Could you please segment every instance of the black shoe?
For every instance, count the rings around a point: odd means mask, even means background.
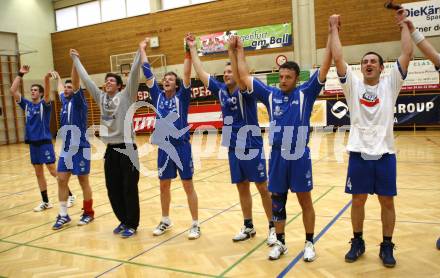
[[[387,241],[380,243],[380,251],[379,256],[382,260],[384,266],[389,267],[394,267],[396,265],[396,261],[393,256],[393,250],[395,245],[391,242],[385,242]]]
[[[365,251],[365,243],[363,239],[361,238],[352,238],[350,242],[351,243],[351,247],[347,254],[345,256],[345,261],[351,263],[357,260]]]

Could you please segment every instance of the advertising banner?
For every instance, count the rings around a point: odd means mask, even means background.
[[[422,33],[426,36],[436,36],[440,35],[440,0],[432,0],[430,1],[422,1],[403,4],[402,5],[406,11],[407,16],[413,23],[416,28]]]

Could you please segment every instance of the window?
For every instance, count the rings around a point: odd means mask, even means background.
[[[127,14],[128,18],[130,16],[135,16],[143,14],[146,14],[150,12],[150,1],[148,0],[126,0]]]
[[[162,5],[162,10],[164,10],[176,8],[180,7],[193,5],[196,4],[209,2],[216,1],[214,0],[163,0],[161,1]]]
[[[69,8],[65,8],[58,10],[56,10],[56,25],[57,31],[61,31],[76,28],[78,24],[77,19],[77,12],[76,7],[67,7]]]
[[[126,17],[126,13],[125,0],[101,0],[101,6],[102,22],[114,20],[119,19]]]
[[[78,25],[79,27],[93,24],[100,23],[101,22],[101,18],[100,5],[99,1],[95,1],[83,4],[77,6],[78,18]]]

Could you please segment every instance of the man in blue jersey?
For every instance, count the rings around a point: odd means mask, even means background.
[[[271,201],[267,186],[266,162],[264,156],[262,134],[258,123],[257,106],[256,99],[247,94],[240,94],[240,90],[245,90],[246,86],[238,79],[237,65],[236,61],[233,61],[236,57],[233,52],[235,48],[231,43],[228,50],[232,63],[228,62],[224,69],[224,83],[219,82],[212,76],[204,70],[198,55],[195,40],[186,40],[189,46],[193,64],[199,78],[205,85],[220,101],[224,124],[222,132],[222,145],[229,148],[228,154],[231,178],[231,182],[237,185],[238,192],[244,220],[244,225],[240,232],[232,238],[233,242],[237,242],[249,239],[255,236],[256,232],[252,219],[252,198],[250,190],[250,182],[254,182],[260,194],[265,212],[269,222],[269,231],[267,241],[268,245],[273,245],[276,240],[275,228],[272,220]]]
[[[43,164],[45,164],[51,175],[56,177],[55,156],[52,140],[52,136],[50,132],[50,115],[52,108],[49,90],[45,89],[40,84],[31,84],[31,100],[22,97],[19,91],[21,81],[24,75],[30,71],[30,67],[24,64],[20,69],[10,89],[11,93],[18,104],[25,112],[26,121],[25,126],[25,143],[29,144],[31,162],[34,168],[42,198],[42,202],[32,210],[39,212],[53,207],[47,195],[47,183],[44,174]],[[49,72],[45,77],[45,87],[49,84],[51,75]],[[72,197],[69,203],[73,205],[74,198]]]
[[[158,236],[163,234],[172,227],[172,223],[169,217],[169,210],[171,198],[170,188],[172,179],[176,178],[178,170],[186,194],[193,222],[188,234],[188,239],[195,239],[199,238],[201,234],[198,219],[198,200],[192,179],[194,171],[188,124],[187,120],[191,94],[190,86],[191,64],[190,53],[186,53],[184,61],[184,73],[183,80],[179,79],[176,73],[172,72],[166,73],[163,80],[163,90],[160,89],[149,65],[145,48],[140,50],[143,64],[142,69],[147,80],[146,83],[149,88],[150,95],[157,114],[156,118],[161,124],[156,126],[157,130],[152,134],[152,143],[158,144],[158,166],[160,186],[162,218],[159,224],[153,231],[153,235]],[[157,135],[155,133],[164,138],[166,142],[160,142],[155,139]],[[176,129],[181,131],[184,130],[183,134],[177,134]],[[174,160],[176,151],[178,160]]]
[[[296,88],[300,71],[299,66],[294,62],[287,62],[279,67],[280,88],[268,86],[250,75],[246,64],[242,40],[236,36],[236,52],[240,79],[246,84],[248,94],[263,102],[268,108],[271,121],[269,138],[269,142],[272,147],[269,164],[269,190],[272,194],[272,213],[276,231],[277,240],[269,254],[269,260],[276,260],[287,251],[284,232],[286,219],[286,205],[288,189],[296,193],[302,211],[306,237],[303,259],[308,262],[313,261],[316,256],[313,243],[313,238],[315,222],[315,215],[311,195],[311,191],[313,187],[310,151],[307,146],[309,138],[310,118],[314,103],[324,84],[331,61],[331,55],[328,41],[321,68],[312,75],[308,81]]]
[[[66,80],[64,86],[57,72],[53,72],[58,81],[58,91],[60,100],[62,107],[60,113],[60,125],[59,134],[63,141],[63,145],[58,162],[57,175],[59,203],[59,213],[53,228],[55,230],[61,229],[64,225],[68,224],[71,220],[67,212],[68,184],[71,174],[76,175],[83,192],[83,212],[77,225],[85,225],[93,221],[94,217],[92,194],[91,188],[89,183],[90,161],[90,145],[86,134],[87,126],[87,116],[88,108],[84,93],[80,86],[80,80],[76,68],[72,66],[71,80]]]

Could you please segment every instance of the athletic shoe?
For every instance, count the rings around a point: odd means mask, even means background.
[[[120,236],[123,238],[128,238],[133,236],[134,234],[135,236],[136,230],[132,228],[127,228],[122,232],[121,231]]]
[[[269,229],[269,231],[267,239],[267,245],[272,246],[274,245],[277,240],[276,235],[275,227],[273,227]]]
[[[382,260],[384,266],[389,267],[394,267],[396,263],[396,261],[393,256],[393,250],[395,245],[391,242],[385,242],[387,241],[380,243],[380,251],[379,256]]]
[[[243,241],[251,238],[255,236],[256,234],[255,228],[243,227],[238,234],[233,237],[232,241],[235,242]]]
[[[33,208],[33,211],[36,212],[40,212],[53,207],[51,203],[47,202],[48,203],[44,202],[41,202],[37,207]]]
[[[153,234],[154,236],[158,236],[163,234],[172,227],[172,223],[166,223],[161,221],[157,227],[153,230]]]
[[[67,203],[67,207],[69,208],[73,206],[75,202],[76,198],[76,196],[74,195],[70,195],[72,196],[68,196]]]
[[[200,226],[196,225],[192,225],[188,233],[188,239],[193,240],[198,238],[202,235],[201,234]]]
[[[270,251],[268,256],[269,260],[278,260],[282,255],[287,254],[288,250],[286,246],[278,240],[277,240]]]
[[[52,228],[54,230],[58,230],[68,225],[71,221],[69,215],[63,216],[58,215],[56,219],[56,221]]]
[[[125,225],[121,223],[121,224],[118,225],[113,231],[114,234],[120,234],[126,229]]]
[[[439,249],[440,251],[440,236],[439,239],[437,241],[436,245],[437,249]]]
[[[88,224],[94,220],[94,217],[91,216],[86,214],[82,214],[78,223],[76,224],[79,226],[87,225]]]
[[[314,245],[312,242],[308,241],[306,241],[305,244],[303,259],[303,260],[307,262],[311,262],[315,260],[316,256]]]
[[[347,254],[345,256],[345,261],[351,263],[356,261],[365,251],[365,243],[363,239],[361,238],[352,238],[350,242],[351,243],[351,247]]]

